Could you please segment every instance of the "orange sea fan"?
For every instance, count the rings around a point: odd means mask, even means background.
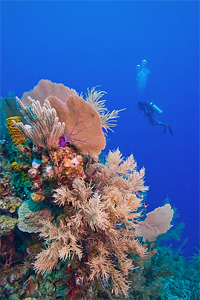
[[[103,133],[102,128],[101,120],[98,113],[92,106],[78,96],[76,95],[70,97],[66,103],[62,102],[61,100],[56,97],[48,97],[51,106],[55,108],[60,121],[65,122],[65,130],[66,140],[77,148],[81,151],[81,153],[93,155],[100,154],[101,150],[105,148],[105,137]]]
[[[40,101],[41,105],[43,104],[45,99],[48,99],[50,103],[52,108],[55,108],[58,117],[60,121],[65,123],[65,135],[66,141],[74,145],[80,152],[84,154],[97,155],[105,148],[106,143],[104,134],[102,130],[102,124],[100,116],[98,112],[88,103],[80,97],[78,95],[75,90],[71,89],[67,87],[62,84],[53,83],[48,80],[40,80],[38,84],[34,89],[29,92],[25,92],[22,97],[21,101],[25,106],[29,106],[30,104],[27,98],[29,96],[34,99]]]
[[[41,105],[45,102],[43,101],[50,96],[54,96],[58,98],[63,102],[66,103],[70,96],[77,95],[76,91],[67,87],[60,83],[59,84],[51,82],[50,80],[46,80],[42,79],[38,83],[33,89],[23,94],[21,99],[22,103],[26,106],[30,105],[28,98],[28,96],[29,96],[34,99],[40,101]]]

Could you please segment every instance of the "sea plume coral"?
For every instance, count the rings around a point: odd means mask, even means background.
[[[40,102],[33,99],[29,97],[29,100],[31,104],[31,107],[25,107],[20,99],[16,98],[19,106],[21,110],[24,114],[26,119],[30,125],[25,125],[21,122],[16,123],[13,119],[13,124],[28,138],[32,141],[34,145],[50,150],[53,148],[58,148],[58,144],[60,136],[62,136],[64,132],[65,127],[65,123],[60,123],[55,109],[51,107],[49,102],[46,98],[42,107]]]
[[[96,87],[94,87],[90,89],[87,89],[86,99],[85,99],[91,106],[95,108],[95,110],[99,113],[101,120],[103,129],[107,132],[109,128],[109,130],[114,131],[110,128],[116,126],[116,120],[119,116],[119,112],[124,110],[125,109],[115,110],[109,112],[105,105],[106,100],[100,99],[107,93],[96,89]]]

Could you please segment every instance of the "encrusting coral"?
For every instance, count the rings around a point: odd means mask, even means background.
[[[15,161],[11,161],[12,169],[16,176],[20,176],[23,170],[26,180],[21,183],[24,187],[23,202],[18,211],[18,220],[14,217],[16,228],[20,233],[26,232],[30,237],[28,242],[26,264],[31,265],[34,256],[34,269],[37,274],[36,278],[47,279],[49,273],[59,270],[61,278],[59,284],[66,287],[65,292],[60,292],[63,298],[71,300],[78,299],[109,299],[128,297],[130,285],[129,278],[130,273],[137,278],[137,272],[133,273],[139,266],[138,259],[145,260],[157,253],[153,246],[144,245],[141,237],[150,239],[142,230],[144,222],[148,223],[150,216],[144,221],[139,221],[143,214],[144,195],[148,189],[144,184],[145,168],[138,171],[136,162],[132,154],[125,160],[119,150],[109,152],[104,164],[99,162],[98,156],[105,145],[105,136],[103,130],[107,130],[114,126],[120,110],[108,111],[105,106],[105,100],[100,99],[105,93],[94,89],[88,90],[85,100],[72,89],[46,80],[41,80],[33,90],[24,94],[21,100],[17,97],[17,102],[29,125],[21,123],[14,123],[23,133],[27,139],[27,146],[21,146],[15,149],[21,153]],[[32,284],[31,296],[37,295],[35,290],[39,283],[29,275],[27,282]],[[159,235],[165,233],[170,227],[170,217],[163,228],[160,227]],[[18,163],[19,158],[24,159],[23,154],[27,156],[28,163],[23,165]],[[34,242],[38,246],[34,255],[30,253],[31,246]],[[156,222],[156,231],[162,222]],[[48,291],[51,296],[56,289],[53,285],[53,291]],[[38,233],[42,239],[38,241]],[[41,248],[41,240],[45,247]],[[173,217],[171,209],[169,216]],[[26,297],[27,293],[20,292]],[[152,212],[153,219],[156,214]]]
[[[32,212],[29,208],[29,206],[27,202],[25,201],[20,207],[18,213],[18,227],[21,231],[26,232],[32,233],[32,232],[36,233],[41,231],[41,226],[38,222],[39,220],[43,220],[43,219],[52,221],[51,220],[54,218],[51,216],[51,212],[49,209],[45,208],[40,210],[36,212]]]
[[[7,215],[3,215],[1,216],[0,217],[0,236],[3,235],[9,235],[11,232],[15,227],[18,222],[17,219],[11,217]]]

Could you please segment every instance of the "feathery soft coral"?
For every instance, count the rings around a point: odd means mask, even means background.
[[[35,266],[36,271],[41,272],[52,270],[55,264],[50,262],[50,267],[48,264],[48,255],[53,257],[56,264],[57,259],[67,260],[71,265],[76,256],[79,261],[78,265],[84,272],[83,284],[92,281],[99,283],[94,285],[99,288],[101,285],[103,290],[113,290],[116,296],[123,294],[127,296],[129,285],[127,281],[127,277],[130,270],[134,269],[134,263],[130,260],[129,255],[135,256],[136,255],[145,256],[146,248],[139,244],[137,238],[137,233],[135,221],[142,214],[139,210],[142,204],[142,193],[147,190],[143,180],[144,172],[138,172],[136,168],[136,163],[132,155],[127,160],[123,160],[122,155],[118,149],[114,152],[109,152],[105,165],[97,163],[92,160],[87,165],[84,170],[85,174],[82,179],[76,177],[71,184],[62,185],[56,189],[53,196],[55,204],[59,205],[63,210],[63,214],[59,218],[60,224],[47,222],[43,222],[43,227],[41,235],[47,242],[48,249],[43,251],[37,256]]]

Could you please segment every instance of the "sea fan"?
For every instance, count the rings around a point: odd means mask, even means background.
[[[28,100],[28,97],[38,100],[41,106],[45,104],[46,98],[50,104],[52,109],[55,109],[60,122],[65,124],[65,130],[62,134],[65,138],[66,142],[74,145],[81,153],[86,154],[94,155],[95,154],[100,154],[101,150],[105,148],[105,138],[104,134],[102,130],[102,124],[100,116],[98,112],[88,103],[77,95],[76,91],[67,87],[62,84],[53,83],[48,80],[40,80],[37,86],[32,90],[23,94],[21,101],[23,107],[29,106],[30,104]],[[28,107],[25,111],[26,114],[28,114]],[[52,142],[47,139],[48,144]],[[21,130],[25,130],[24,129],[21,125]]]

